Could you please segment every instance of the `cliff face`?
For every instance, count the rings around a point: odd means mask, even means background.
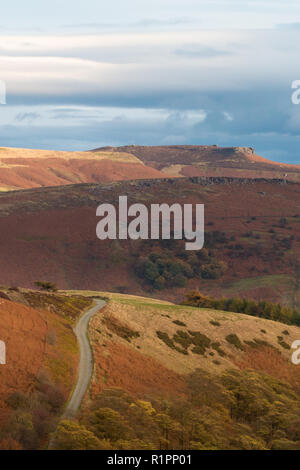
[[[255,150],[254,147],[234,147],[232,148],[234,152],[242,152],[246,153],[255,154]]]

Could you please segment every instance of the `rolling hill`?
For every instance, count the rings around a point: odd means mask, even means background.
[[[296,181],[300,181],[300,166],[281,163],[273,162],[256,154],[254,148],[244,147],[220,147],[216,145],[206,145],[198,146],[194,145],[162,146],[134,146],[112,147],[108,147],[92,150],[96,153],[104,151],[114,153],[122,152],[132,154],[142,161],[148,166],[155,168],[172,177],[179,176],[216,176],[250,178],[284,178]]]
[[[300,369],[290,363],[290,345],[299,335],[299,328],[242,314],[181,306],[153,299],[105,292],[86,292],[80,291],[67,293],[106,298],[107,306],[92,318],[90,329],[90,336],[95,362],[93,379],[82,409],[77,421],[61,421],[56,432],[56,448],[61,449],[276,449],[300,449],[298,422],[300,417],[299,398],[300,386]]]
[[[55,186],[76,183],[113,181],[132,179],[155,178],[164,176],[161,172],[145,165],[134,155],[122,152],[98,152],[97,154],[89,152],[71,152],[40,150],[23,149],[13,148],[0,148],[0,191],[14,190],[21,188],[28,188],[48,186]]]
[[[52,432],[58,449],[300,449],[299,421],[300,369],[291,364],[291,343],[299,338],[299,327],[233,312],[177,305],[188,291],[195,289],[215,298],[234,297],[273,301],[299,309],[300,297],[300,174],[299,167],[276,164],[257,156],[253,149],[208,147],[129,147],[107,148],[91,152],[55,152],[0,148],[0,283],[9,287],[0,287],[0,339],[7,344],[8,364],[0,367],[0,449],[45,448]],[[102,203],[118,204],[119,195],[127,195],[129,203],[205,204],[205,247],[197,252],[185,252],[183,241],[119,240],[100,241],[96,237],[96,207]],[[106,298],[107,305],[91,322],[90,337],[95,362],[93,378],[81,412],[74,421],[57,421],[76,379],[78,348],[72,329],[76,320],[91,304],[91,297]],[[52,282],[65,291],[50,294],[31,290],[37,280]]]
[[[273,162],[257,155],[252,148],[239,147],[197,146],[142,146],[106,147],[86,152],[71,152],[0,147],[0,191],[4,191],[39,187],[86,183],[97,183],[138,179],[153,179],[167,177],[186,177],[195,176],[282,179],[300,181],[300,165],[290,165]]]
[[[105,386],[119,386],[136,395],[151,393],[155,389],[158,393],[171,392],[175,378],[193,372],[198,368],[214,374],[219,374],[230,368],[242,369],[251,368],[300,384],[300,371],[290,363],[291,352],[290,345],[299,338],[299,327],[285,325],[281,323],[243,314],[184,306],[142,297],[106,293],[94,293],[109,298],[108,304],[91,322],[91,336],[96,358],[96,369],[91,390],[93,396],[104,388],[103,376],[106,377]],[[283,337],[288,347],[278,339]],[[158,368],[160,372],[159,378],[155,375]],[[145,372],[149,362],[149,375]]]
[[[299,304],[299,267],[297,263],[300,249],[299,226],[300,221],[299,184],[281,180],[214,178],[193,177],[189,178],[120,182],[101,184],[86,184],[8,192],[0,194],[0,282],[7,285],[33,287],[35,280],[47,280],[56,283],[59,288],[76,289],[99,289],[154,296],[170,300],[181,300],[186,289],[197,289],[215,296],[235,296],[276,301],[294,306]],[[187,255],[181,241],[176,242],[97,240],[95,232],[97,222],[96,207],[103,202],[117,204],[119,194],[128,195],[129,202],[158,203],[205,203],[205,249]],[[152,278],[145,274],[145,262],[157,263],[157,254],[164,255],[161,261],[165,267],[164,279],[157,279],[155,272]],[[169,268],[174,260],[176,265]]]
[[[54,433],[54,448],[61,449],[249,449],[300,449],[299,418],[300,369],[291,364],[291,343],[299,337],[299,327],[237,313],[190,307],[150,298],[99,291],[69,291],[49,293],[26,289],[1,287],[0,310],[1,335],[8,348],[7,365],[0,366],[1,390],[0,415],[0,449],[46,449],[50,434]],[[78,348],[71,328],[83,312],[91,306],[91,297],[106,299],[106,306],[93,317],[90,324],[89,334],[94,360],[93,377],[79,414],[70,421],[64,417],[58,420],[76,379],[76,366],[78,362]]]

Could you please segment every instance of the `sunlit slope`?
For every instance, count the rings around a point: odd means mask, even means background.
[[[12,148],[2,148],[0,150],[0,190],[4,191],[22,188],[30,188],[44,186],[54,186],[74,183],[95,182],[100,182],[133,179],[154,178],[161,177],[161,173],[157,170],[147,166],[135,156],[128,153],[118,152],[112,153],[103,151],[96,154],[91,152],[70,152]]]
[[[113,386],[121,387],[137,395],[155,390],[159,392],[172,392],[172,387],[177,387],[177,392],[184,389],[182,378],[198,368],[218,375],[229,369],[253,369],[287,381],[293,385],[300,384],[300,370],[291,363],[292,343],[299,338],[300,328],[243,314],[182,306],[154,299],[101,292],[88,292],[78,291],[77,294],[107,298],[107,306],[91,320],[90,334],[95,358],[95,372],[92,384],[92,394],[97,394],[106,387]]]

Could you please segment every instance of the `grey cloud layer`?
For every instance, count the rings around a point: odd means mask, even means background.
[[[0,42],[0,68],[8,89],[7,106],[0,108],[2,114],[0,135],[3,145],[76,149],[111,144],[216,143],[220,145],[254,145],[260,153],[273,158],[300,163],[297,151],[300,133],[300,108],[291,104],[291,82],[300,78],[298,62],[300,43],[300,32],[294,29],[287,31],[277,30],[270,31],[242,31],[146,33],[52,36],[3,36]],[[47,105],[48,111],[30,108]],[[12,113],[12,107],[15,113],[5,121],[5,113]],[[116,116],[107,109],[118,108]],[[66,125],[61,126],[62,115]],[[85,105],[91,109],[82,110]]]

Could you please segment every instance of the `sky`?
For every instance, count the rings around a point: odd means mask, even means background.
[[[99,0],[71,1],[11,0],[1,5],[0,24],[0,81],[6,85],[6,104],[0,104],[0,146],[74,150],[85,150],[107,145],[126,145],[217,144],[221,146],[252,146],[262,156],[278,161],[300,164],[300,106],[292,103],[292,82],[300,79],[300,0],[147,0]]]

